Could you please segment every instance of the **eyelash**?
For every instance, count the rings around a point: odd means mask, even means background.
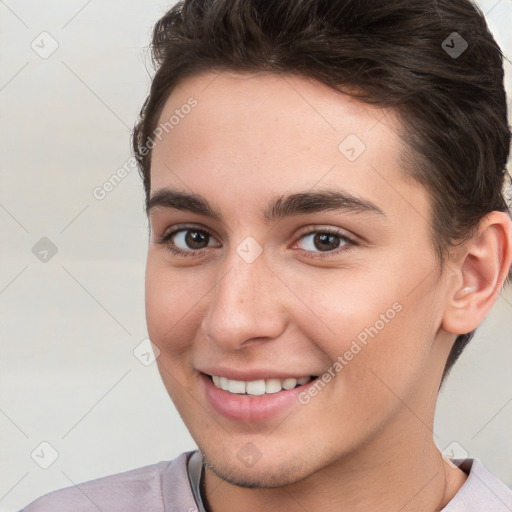
[[[333,228],[324,228],[320,229],[316,228],[305,232],[300,235],[298,241],[294,245],[304,238],[312,234],[325,234],[339,237],[345,244],[331,251],[319,252],[314,251],[317,256],[308,256],[312,251],[302,250],[306,257],[314,259],[320,259],[329,257],[349,251],[359,244],[356,241],[342,233],[342,232]],[[178,225],[173,231],[166,233],[156,241],[159,244],[165,245],[172,254],[185,257],[192,256],[196,256],[207,251],[209,247],[196,250],[185,251],[178,249],[170,242],[173,237],[180,232],[190,230],[208,234],[211,238],[215,236],[206,228],[187,225]]]

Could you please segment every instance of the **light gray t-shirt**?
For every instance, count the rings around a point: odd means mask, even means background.
[[[93,480],[49,493],[37,499],[19,512],[203,512],[199,490],[201,474],[201,454],[196,450],[182,453],[172,461],[166,461]],[[486,469],[479,459],[450,459],[469,475],[466,481],[450,503],[441,512],[512,512],[512,490]]]

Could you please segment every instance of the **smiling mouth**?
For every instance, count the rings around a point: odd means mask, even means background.
[[[214,386],[230,393],[240,395],[259,396],[267,394],[271,394],[280,392],[284,390],[290,390],[307,384],[318,377],[312,376],[281,379],[274,378],[249,381],[245,381],[231,380],[225,377],[206,375],[213,382]]]

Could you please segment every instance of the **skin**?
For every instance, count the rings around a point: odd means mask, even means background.
[[[476,235],[452,256],[442,273],[429,237],[430,199],[426,190],[402,173],[400,159],[402,144],[394,112],[365,105],[324,85],[298,76],[206,72],[186,79],[170,94],[159,120],[163,122],[192,95],[199,104],[155,146],[152,157],[151,195],[166,187],[201,195],[223,215],[221,220],[158,206],[149,212],[151,228],[146,277],[146,307],[149,336],[161,352],[156,362],[168,392],[207,463],[203,493],[209,511],[297,510],[352,511],[438,511],[450,501],[463,484],[467,475],[443,459],[433,440],[434,410],[444,365],[457,334],[469,332],[480,323],[494,303],[511,261],[512,230],[509,217],[496,211],[488,215]],[[198,371],[212,365],[234,368],[265,368],[305,375],[321,375],[350,348],[352,341],[397,302],[402,308],[308,404],[295,403],[290,411],[263,422],[244,423],[225,418],[213,410],[204,395]],[[374,202],[386,214],[337,212],[308,213],[268,222],[261,213],[271,197],[302,191],[341,189]],[[177,256],[158,240],[182,223],[212,232],[201,254]],[[327,253],[302,234],[309,228],[336,228],[359,243],[346,251]],[[351,163],[337,147],[351,132],[366,144],[364,152]],[[250,235],[263,247],[263,253],[249,264],[235,250]],[[251,442],[262,457],[249,468],[236,455]],[[194,251],[181,240],[173,240],[183,250]]]

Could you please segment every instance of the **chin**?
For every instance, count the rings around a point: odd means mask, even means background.
[[[231,462],[224,458],[222,461],[212,460],[201,450],[206,468],[211,471],[218,477],[227,482],[233,485],[244,488],[263,489],[270,489],[288,486],[296,483],[306,478],[315,471],[300,463],[294,463],[291,461],[269,461],[264,464],[261,460],[252,467],[242,467],[238,460]]]

